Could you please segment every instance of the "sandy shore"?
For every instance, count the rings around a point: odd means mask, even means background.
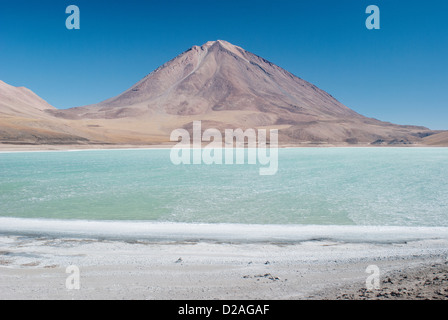
[[[291,244],[273,243],[164,242],[149,242],[97,240],[36,238],[12,236],[0,236],[0,299],[269,299],[448,299],[447,259],[448,255],[448,240],[426,240],[388,244],[348,243],[325,241],[309,241]],[[366,269],[371,264],[379,267],[381,284],[380,289],[369,292],[365,289],[367,276]],[[66,268],[74,264],[80,268],[80,290],[68,290],[65,285],[67,277]]]
[[[171,143],[147,145],[114,144],[87,144],[65,145],[43,145],[38,144],[34,145],[30,144],[10,144],[0,143],[0,152],[14,152],[37,151],[56,151],[79,150],[99,150],[132,149],[169,149],[176,145],[176,143]],[[282,148],[329,148],[333,147],[362,148],[394,148],[398,147],[403,148],[425,148],[444,147],[448,147],[448,145],[434,146],[421,144],[403,145],[383,145],[361,144],[353,145],[345,143],[337,144],[327,144],[305,143],[300,144],[282,144],[277,147]],[[204,147],[208,144],[204,142]]]
[[[6,144],[0,143],[0,152],[17,152],[40,151],[57,151],[80,150],[105,150],[128,149],[169,149],[176,144],[161,144],[147,145],[109,144],[88,144],[66,145],[38,145],[22,144],[24,145]]]

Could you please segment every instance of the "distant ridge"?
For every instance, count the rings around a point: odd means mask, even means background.
[[[77,135],[76,130],[72,128],[64,121],[57,119],[47,112],[56,109],[30,90],[23,87],[14,87],[0,80],[0,143],[7,144],[71,144],[86,143],[88,139]]]

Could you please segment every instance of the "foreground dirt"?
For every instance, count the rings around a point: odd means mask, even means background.
[[[325,299],[350,300],[448,300],[448,261],[440,263],[434,263],[426,266],[409,268],[402,270],[394,271],[386,275],[380,283],[380,289],[368,291],[365,287],[353,286],[338,288],[321,297]]]

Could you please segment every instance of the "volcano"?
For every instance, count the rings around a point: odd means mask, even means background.
[[[228,128],[262,128],[279,130],[279,143],[285,145],[400,145],[425,144],[425,139],[437,133],[424,127],[398,125],[365,117],[352,110],[321,89],[274,64],[229,42],[218,40],[208,42],[201,46],[194,46],[152,72],[129,89],[117,96],[96,104],[64,110],[48,108],[43,111],[46,115],[76,127],[78,135],[90,141],[118,144],[152,144],[169,143],[170,132],[178,128],[191,129],[193,121],[202,120],[202,129],[213,128],[221,130]],[[437,142],[444,139],[432,139]]]

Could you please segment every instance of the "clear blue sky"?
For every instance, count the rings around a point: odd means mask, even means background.
[[[401,124],[425,125],[433,129],[448,129],[448,0],[415,1],[381,0],[332,0],[250,1],[246,0],[206,1],[160,1],[46,0],[10,1],[0,0],[0,79],[15,86],[26,86],[59,109],[95,103],[121,93],[156,68],[192,46],[219,39],[226,40],[267,59],[328,92],[349,107],[364,115]],[[372,3],[381,9],[381,29],[369,31],[365,26],[365,8]],[[81,10],[81,30],[67,30],[65,8],[73,3]]]

